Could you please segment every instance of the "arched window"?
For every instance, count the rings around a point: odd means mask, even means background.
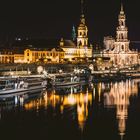
[[[86,40],[84,40],[84,45],[86,45]]]
[[[83,45],[82,44],[81,39],[79,42],[79,46]]]
[[[122,45],[122,51],[124,51],[124,45]]]
[[[122,32],[121,37],[121,39],[124,39],[123,34]]]
[[[119,39],[121,39],[121,34],[119,34]]]
[[[121,23],[122,26],[124,26],[123,20]]]

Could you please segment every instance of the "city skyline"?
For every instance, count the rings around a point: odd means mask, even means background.
[[[75,0],[68,1],[60,0],[58,1],[50,1],[46,4],[45,2],[35,2],[31,1],[26,3],[27,2],[9,2],[11,3],[3,2],[1,3],[0,14],[1,21],[0,26],[0,37],[5,39],[13,37],[37,37],[56,38],[60,38],[62,37],[67,38],[71,38],[72,27],[74,24],[77,30],[80,20],[80,0],[74,1]],[[92,43],[99,42],[103,42],[103,37],[110,35],[115,36],[115,31],[118,24],[117,20],[120,9],[121,0],[117,1],[106,0],[105,2],[100,0],[95,0],[93,1],[89,0],[85,0],[85,7],[84,11],[86,18],[86,23],[88,27],[89,33],[89,41]],[[126,21],[129,31],[129,39],[133,41],[139,41],[140,31],[138,27],[140,23],[139,14],[137,11],[138,5],[137,1],[129,1],[123,0],[124,10],[126,14],[127,21]]]

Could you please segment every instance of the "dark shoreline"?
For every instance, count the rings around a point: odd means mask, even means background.
[[[95,76],[94,74],[92,82],[94,83],[103,82],[113,82],[124,81],[130,79],[128,80],[140,78],[140,74],[139,76],[127,75],[123,74],[115,75],[115,74],[112,76],[105,76],[103,77],[99,76]]]

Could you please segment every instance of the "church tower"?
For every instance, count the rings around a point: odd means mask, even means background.
[[[121,5],[121,9],[120,13],[118,17],[119,26],[117,27],[116,36],[115,48],[116,46],[115,51],[116,52],[123,52],[125,53],[129,51],[129,43],[130,43],[128,39],[128,28],[126,26],[126,22],[125,24],[126,18],[124,11],[122,3]]]
[[[103,56],[108,57],[110,57],[111,62],[113,67],[123,68],[127,67],[125,68],[131,67],[138,64],[138,53],[139,52],[130,50],[129,46],[130,42],[128,39],[128,28],[126,26],[126,17],[124,11],[123,6],[121,3],[121,8],[118,18],[119,25],[118,26],[116,29],[116,38],[114,44],[113,43],[111,49],[108,49],[104,50],[104,52]]]
[[[84,9],[83,7],[85,6],[83,6],[84,4],[83,0],[81,0],[81,14],[80,23],[78,27],[77,40],[77,46],[81,48],[82,47],[87,47],[88,45],[88,38],[87,33],[88,35],[88,29],[85,22]]]

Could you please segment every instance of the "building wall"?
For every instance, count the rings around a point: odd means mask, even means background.
[[[66,47],[65,49],[65,46],[61,48],[64,50],[65,54],[65,55],[64,59],[68,59],[70,61],[74,60],[72,59],[75,58],[81,58],[92,57],[92,48],[79,48],[74,46],[73,48],[71,47]]]
[[[57,51],[55,48],[50,51],[33,50],[27,49],[24,51],[24,58],[26,63],[33,63],[38,62],[41,58],[44,62],[48,63],[46,62],[55,63],[59,63],[62,58],[64,58],[64,52],[62,51]]]
[[[111,61],[112,61],[114,66],[118,66],[123,67],[137,65],[138,63],[138,53],[137,52],[123,53],[118,53],[120,54],[116,53],[113,53],[109,52],[111,53],[104,53],[103,56],[106,57],[110,57]]]
[[[24,54],[14,54],[14,63],[25,63],[24,58]]]
[[[128,29],[125,24],[126,17],[125,16],[123,9],[123,7],[121,7],[121,9],[120,13],[118,17],[119,25],[116,29],[117,29],[116,32],[116,39],[114,43],[113,44],[113,40],[108,38],[107,39],[105,42],[106,42],[106,48],[108,48],[103,51],[103,56],[106,57],[110,57],[114,67],[118,67],[122,68],[124,67],[128,67],[139,64],[138,57],[138,52],[136,51],[131,51],[129,48],[130,41],[128,39]],[[113,46],[113,49],[110,48],[110,46]]]
[[[108,37],[104,37],[104,46],[106,50],[110,50],[114,48],[115,39],[111,36],[106,36]]]
[[[0,63],[14,63],[14,55],[12,54],[0,54]]]

